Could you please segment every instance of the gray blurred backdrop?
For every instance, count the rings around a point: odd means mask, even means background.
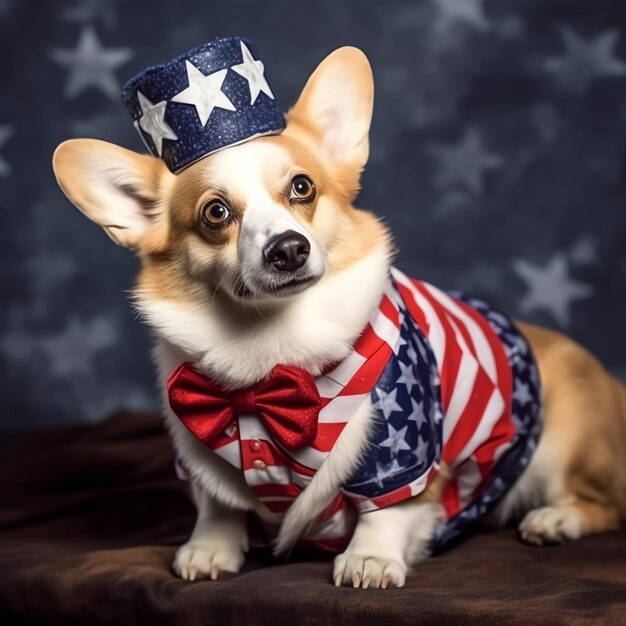
[[[347,43],[363,48],[373,64],[377,86],[370,159],[358,205],[383,215],[395,232],[400,250],[398,264],[404,271],[445,288],[463,290],[485,298],[514,315],[566,331],[595,352],[622,379],[626,378],[626,8],[625,0],[394,0],[376,1],[94,0],[0,0],[0,203],[3,227],[0,231],[0,430],[3,434],[57,422],[98,420],[120,407],[157,408],[148,334],[131,312],[126,295],[138,265],[130,252],[115,247],[103,232],[72,208],[55,185],[49,161],[56,144],[69,137],[99,137],[139,151],[144,149],[119,98],[120,85],[141,69],[219,36],[240,35],[252,38],[263,55],[271,84],[284,109],[292,104],[313,68],[331,50]]]

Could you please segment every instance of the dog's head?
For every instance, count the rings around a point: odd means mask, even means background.
[[[59,184],[69,199],[88,217],[103,227],[116,243],[137,250],[143,264],[136,290],[138,300],[174,300],[194,306],[232,306],[277,306],[320,282],[324,277],[342,271],[378,247],[387,247],[387,232],[373,215],[353,208],[352,202],[359,188],[359,178],[368,156],[368,135],[373,103],[373,77],[366,57],[356,48],[344,47],[329,55],[314,72],[288,116],[286,129],[281,135],[260,137],[206,156],[177,175],[170,173],[160,159],[136,153],[102,141],[81,139],[67,141],[57,148],[52,162]]]

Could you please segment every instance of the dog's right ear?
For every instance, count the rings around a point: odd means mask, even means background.
[[[117,244],[130,248],[137,247],[146,231],[158,214],[159,206],[158,187],[163,176],[170,175],[161,161],[155,157],[139,154],[104,141],[89,139],[73,139],[58,145],[53,157],[53,169],[59,185],[70,201],[90,219],[100,225]]]
[[[336,166],[353,168],[358,175],[367,161],[369,150],[369,141],[368,136],[372,114],[374,91],[372,70],[365,54],[357,48],[347,46],[335,50],[324,59],[310,77],[294,107],[289,112],[288,119],[290,123],[300,124],[312,132],[323,155]]]

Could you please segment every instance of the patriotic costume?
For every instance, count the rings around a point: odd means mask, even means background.
[[[188,429],[218,455],[242,471],[249,486],[271,513],[281,516],[309,483],[326,459],[349,421],[369,398],[376,413],[366,450],[357,468],[305,534],[305,540],[330,549],[343,549],[352,534],[358,511],[367,512],[402,502],[422,492],[437,474],[442,461],[455,470],[442,495],[448,521],[438,530],[434,548],[442,547],[476,523],[498,503],[528,463],[540,432],[539,382],[528,344],[508,319],[478,300],[455,298],[393,269],[384,298],[347,358],[317,379],[301,369],[278,364],[267,378],[252,388],[228,392],[185,363],[173,372],[168,383],[170,406]],[[286,123],[265,75],[264,65],[252,42],[235,37],[215,40],[138,74],[125,85],[122,96],[144,144],[176,174],[211,153],[262,135],[281,133]]]
[[[278,365],[266,380],[249,389],[227,392],[185,363],[172,374],[168,383],[170,406],[189,430],[221,457],[242,471],[247,483],[267,509],[281,516],[307,485],[325,460],[350,419],[369,397],[376,414],[366,450],[351,478],[338,491],[332,503],[312,522],[304,541],[332,550],[343,550],[351,537],[358,511],[367,512],[399,503],[421,493],[436,476],[442,461],[454,470],[454,478],[445,486],[442,501],[448,520],[436,532],[433,549],[440,549],[475,526],[501,500],[526,467],[535,448],[541,428],[538,373],[527,342],[510,320],[478,300],[451,295],[393,269],[387,288],[379,306],[347,358],[315,380],[302,369]]]

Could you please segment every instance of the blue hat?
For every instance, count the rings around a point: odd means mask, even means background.
[[[131,79],[123,88],[123,99],[145,144],[154,155],[161,158],[173,173],[177,173],[198,160],[216,151],[259,136],[280,133],[285,127],[285,120],[264,74],[264,66],[252,42],[239,38],[223,38],[200,46],[168,62],[148,68]]]

